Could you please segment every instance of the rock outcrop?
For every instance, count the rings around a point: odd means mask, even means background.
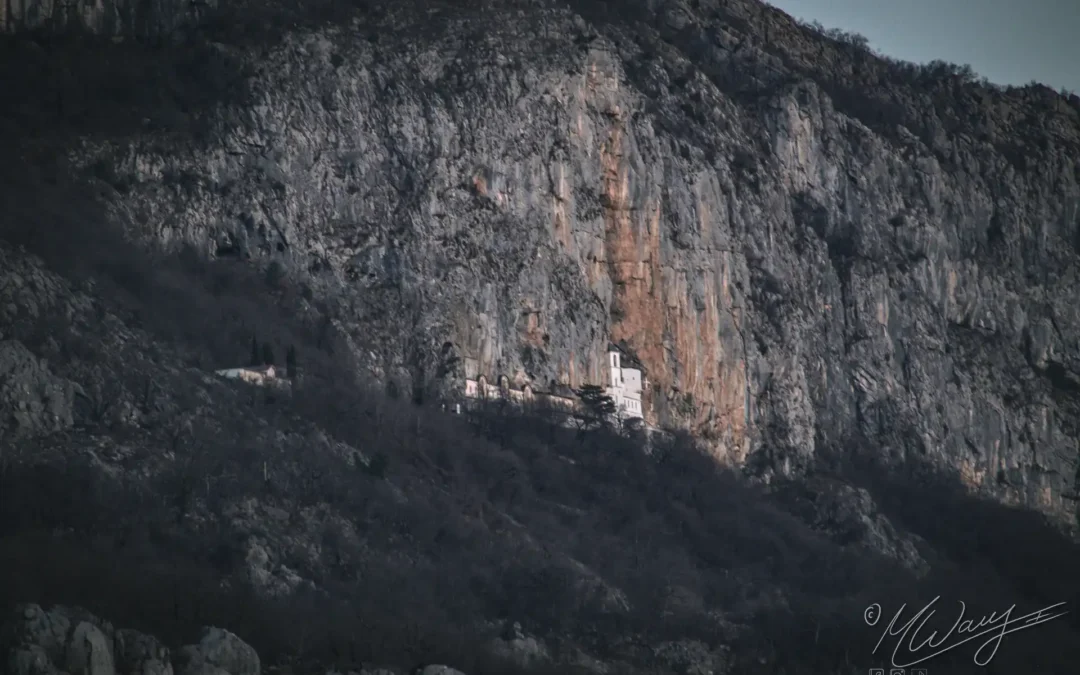
[[[216,30],[214,50],[245,64],[244,97],[201,111],[149,118],[143,131],[85,142],[74,159],[110,188],[104,200],[135,237],[166,246],[190,243],[206,254],[271,265],[325,297],[369,368],[422,397],[459,390],[462,378],[483,375],[574,386],[600,379],[608,342],[620,343],[643,363],[649,377],[649,420],[688,428],[710,441],[718,457],[770,474],[795,472],[822,451],[860,439],[872,453],[933,458],[962,472],[971,487],[1067,516],[1076,482],[1080,381],[1078,289],[1080,102],[1039,86],[1001,90],[943,71],[891,62],[821,35],[758,2],[477,1],[468,3],[369,2],[323,23],[297,23],[277,43],[256,48]],[[48,2],[15,2],[20,24],[47,13]],[[126,23],[94,18],[85,23],[108,35]],[[173,22],[179,10],[157,0],[147,5]],[[117,14],[127,4],[106,1],[93,11]]]
[[[153,637],[128,629],[114,629],[111,624],[79,608],[56,606],[46,610],[35,604],[22,604],[0,620],[0,665],[8,675],[175,675],[259,675],[262,671],[259,656],[252,647],[227,630],[206,626],[198,643],[181,648],[171,662],[169,650]],[[416,670],[416,675],[465,675],[459,671],[444,665],[427,665]],[[401,675],[398,671],[380,668],[365,669],[348,675]],[[332,670],[327,675],[342,675]]]
[[[259,675],[261,668],[259,657],[255,650],[230,632],[219,628],[205,628],[198,644],[185,647],[180,651],[178,675]]]
[[[489,651],[495,656],[524,670],[551,663],[551,656],[546,647],[540,640],[523,632],[519,623],[515,622],[506,628],[501,636],[493,640],[489,645]]]
[[[10,675],[173,675],[174,671],[169,659],[169,651],[152,637],[130,630],[116,630],[108,623],[82,610],[58,606],[48,610],[33,604],[17,606],[0,624],[0,661]],[[244,675],[252,675],[249,669]]]
[[[824,533],[841,545],[855,545],[892,559],[918,575],[925,573],[929,566],[919,553],[918,538],[899,531],[887,517],[880,512],[868,490],[832,480],[813,478],[784,486],[785,497],[798,515],[814,529]]]
[[[50,371],[47,364],[32,353],[21,343],[15,340],[2,340],[0,344],[0,440],[9,434],[12,439],[67,429],[73,424],[73,409],[75,389],[72,383],[56,376]]]

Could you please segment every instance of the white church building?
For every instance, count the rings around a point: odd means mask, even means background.
[[[648,382],[639,368],[622,367],[622,353],[613,347],[607,352],[608,364],[608,373],[605,392],[613,401],[615,408],[614,417],[619,420],[644,419],[643,393],[648,387]],[[508,377],[504,374],[498,378],[498,384],[489,383],[485,375],[480,375],[475,379],[469,378],[465,380],[464,396],[468,399],[503,400],[521,404],[542,401],[564,410],[573,410],[579,403],[576,398],[571,398],[548,391],[534,391],[532,384],[526,384],[520,389],[513,388]]]
[[[614,402],[617,416],[621,419],[643,418],[643,408],[642,395],[647,383],[643,378],[640,369],[622,367],[620,352],[612,350],[608,352],[608,363],[610,371],[610,376],[606,392]]]

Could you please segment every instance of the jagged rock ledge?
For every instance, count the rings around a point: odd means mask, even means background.
[[[7,675],[259,675],[264,671],[259,656],[253,648],[233,633],[217,627],[205,627],[198,642],[181,648],[173,653],[154,637],[129,629],[120,629],[82,609],[57,605],[47,610],[36,604],[20,604],[0,621],[0,666]],[[459,671],[443,665],[427,665],[416,670],[414,675],[465,675]],[[372,670],[365,669],[348,675],[401,675],[399,671],[378,667]]]

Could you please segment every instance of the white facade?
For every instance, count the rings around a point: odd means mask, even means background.
[[[276,369],[272,366],[258,367],[232,368],[216,371],[216,374],[227,379],[239,379],[252,384],[260,385],[276,379]]]
[[[621,354],[615,350],[608,352],[609,377],[606,388],[606,393],[612,400],[615,405],[615,417],[622,420],[631,419],[644,419],[643,410],[643,392],[648,386],[647,380],[643,377],[641,370],[634,368],[623,368],[621,364]],[[530,386],[526,385],[520,390],[512,388],[506,376],[499,377],[499,385],[489,383],[483,374],[476,379],[467,378],[464,383],[464,396],[469,399],[482,399],[491,401],[506,400],[517,403],[525,403],[535,401],[543,402],[568,411],[574,410],[578,405],[578,400],[561,396],[546,392],[534,392]]]
[[[472,399],[485,399],[490,401],[505,400],[516,403],[523,404],[539,401],[551,404],[561,408],[570,409],[574,408],[576,404],[575,400],[542,392],[535,392],[532,386],[527,384],[520,389],[511,388],[509,379],[505,376],[499,378],[501,384],[495,385],[488,383],[486,377],[482,375],[477,379],[465,379],[465,397]]]
[[[616,413],[621,419],[638,418],[643,418],[642,396],[643,382],[641,371],[633,368],[622,368],[621,363],[621,355],[616,351],[609,351],[608,356],[610,376],[606,394],[611,397],[616,406]]]

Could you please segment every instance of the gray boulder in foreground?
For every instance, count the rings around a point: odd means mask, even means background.
[[[114,629],[112,625],[81,609],[59,606],[46,610],[35,604],[22,604],[0,620],[0,672],[17,675],[260,675],[261,669],[260,658],[253,648],[231,632],[216,627],[205,627],[198,643],[180,648],[174,667],[169,650],[154,637],[129,629]]]
[[[181,649],[178,659],[178,675],[220,675],[224,673],[231,675],[259,675],[261,668],[260,658],[254,649],[232,633],[221,628],[205,627],[198,645],[190,645]]]
[[[261,675],[262,665],[256,650],[230,631],[215,627],[203,627],[198,643],[184,646],[174,654],[154,637],[129,629],[116,629],[110,624],[79,608],[56,606],[47,610],[36,604],[21,604],[0,619],[0,673],[7,675]],[[466,675],[459,671],[443,665],[428,665],[417,671],[415,675]],[[393,675],[392,670],[365,670],[356,675]]]

